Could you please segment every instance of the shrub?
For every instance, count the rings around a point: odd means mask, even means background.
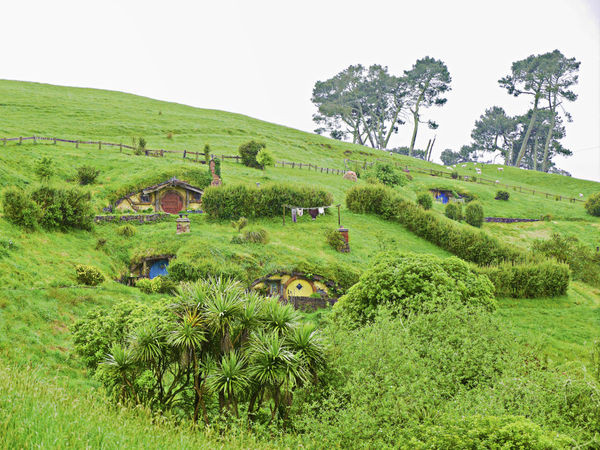
[[[127,237],[131,237],[135,235],[136,233],[136,229],[133,225],[129,224],[127,224],[120,226],[117,230],[117,234]]]
[[[136,285],[141,291],[147,294],[159,293],[174,294],[177,288],[177,284],[172,280],[167,277],[158,276],[152,279],[142,278],[137,280]]]
[[[75,267],[76,273],[76,279],[78,283],[90,286],[96,286],[103,282],[105,278],[100,271],[96,268],[92,266],[79,264]]]
[[[180,282],[192,282],[198,280],[200,277],[200,272],[197,267],[190,263],[182,261],[177,261],[170,264],[168,270],[169,276],[173,281]]]
[[[433,200],[432,195],[428,192],[422,192],[424,193],[420,193],[417,197],[417,204],[421,206],[423,209],[428,210],[432,208],[433,204]]]
[[[100,172],[92,166],[82,166],[77,169],[77,175],[76,177],[80,185],[84,185],[93,184]]]
[[[262,168],[257,159],[257,155],[262,149],[266,148],[266,144],[261,142],[257,142],[253,140],[241,145],[238,150],[242,160],[242,162],[245,166],[259,169]]]
[[[18,226],[31,230],[36,228],[41,217],[41,210],[25,191],[16,187],[9,187],[3,191],[3,207],[4,217],[9,221]]]
[[[483,208],[480,203],[476,202],[471,202],[466,206],[465,213],[465,221],[470,225],[480,228],[483,223],[484,215]]]
[[[495,287],[495,296],[517,298],[530,298],[553,297],[565,295],[569,286],[570,274],[569,268],[566,264],[550,261],[546,261],[541,263],[532,263],[516,265],[504,264],[498,266],[482,268],[479,273],[486,274]]]
[[[521,261],[525,259],[525,255],[509,246],[501,244],[498,240],[481,231],[460,225],[440,217],[434,213],[422,209],[413,203],[403,199],[394,191],[383,186],[355,186],[346,193],[346,205],[351,212],[377,214],[388,220],[394,220],[405,226],[408,230],[463,259],[481,265],[497,264],[506,261]]]
[[[600,192],[598,193],[592,194],[587,200],[585,204],[585,207],[587,211],[590,215],[600,217]]]
[[[363,323],[374,318],[378,306],[387,305],[403,317],[414,313],[439,311],[451,304],[467,304],[473,306],[480,306],[490,310],[496,309],[493,294],[493,286],[487,277],[473,272],[465,262],[453,257],[444,259],[431,255],[406,254],[391,252],[379,254],[362,275],[358,283],[351,287],[347,293],[336,304],[335,309],[341,316],[353,323]]]
[[[268,241],[268,232],[264,229],[260,229],[256,230],[248,230],[243,233],[243,238],[244,242],[255,243],[266,244]]]
[[[386,185],[391,187],[398,186],[403,186],[408,183],[408,179],[404,173],[400,169],[389,163],[382,163],[378,162],[366,171],[364,175],[367,178],[373,178]]]
[[[338,230],[334,228],[335,229],[329,229],[325,231],[326,240],[330,247],[336,250],[336,251],[340,251],[345,248],[346,244],[345,240],[341,234]]]
[[[509,192],[502,190],[498,190],[495,197],[496,200],[502,200],[506,201],[509,200],[510,195]]]
[[[239,219],[235,221],[231,221],[231,226],[239,232],[241,232],[242,229],[247,226],[248,222],[248,220],[244,217],[240,217]]]
[[[49,181],[54,174],[54,170],[53,163],[52,159],[44,156],[37,160],[35,164],[35,170],[34,168],[35,173],[39,180],[45,182]]]
[[[204,149],[204,153],[205,163],[208,165],[210,162],[211,157],[210,156],[210,146],[209,144],[205,144]]]
[[[59,228],[64,230],[71,228],[83,229],[87,230],[91,229],[93,220],[93,212],[90,203],[90,194],[74,188],[70,189],[53,188],[48,186],[41,186],[31,192],[31,199],[38,204],[41,210],[40,225],[48,229],[54,229]]]
[[[283,205],[292,205],[300,207],[306,207],[318,205],[331,205],[333,198],[331,194],[318,188],[283,184],[272,184],[267,186],[260,187],[241,185],[235,185],[216,187],[210,187],[205,190],[202,199],[203,209],[212,219],[237,219],[241,217],[269,217],[278,216],[282,213]]]
[[[258,153],[256,157],[256,160],[260,167],[260,168],[264,170],[267,166],[273,166],[275,162],[275,161],[273,157],[266,149],[267,148],[262,148]]]
[[[445,210],[445,214],[448,218],[456,221],[460,221],[462,217],[462,207],[460,203],[449,202],[446,206]]]
[[[106,242],[107,244],[107,239],[105,238],[98,238],[96,244],[95,249],[98,250],[105,246]]]
[[[451,174],[451,178],[453,179],[457,179],[459,175],[457,171],[453,171]]]

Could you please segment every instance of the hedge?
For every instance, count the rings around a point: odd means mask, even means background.
[[[272,217],[282,214],[283,205],[291,205],[301,207],[311,207],[329,205],[333,204],[333,195],[323,190],[307,186],[295,186],[284,184],[272,184],[262,187],[258,187],[242,185],[235,185],[215,187],[208,187],[204,192],[202,199],[202,210],[212,218],[217,219],[237,219],[241,217]]]
[[[462,225],[429,211],[425,211],[413,203],[400,197],[397,193],[390,189],[380,185],[369,185],[365,186],[354,186],[348,192],[346,198],[346,205],[350,211],[360,213],[373,213],[400,223],[413,233],[463,259],[481,265],[488,265],[499,264],[503,262],[521,262],[526,259],[526,255],[504,244],[482,231]]]
[[[550,261],[539,263],[532,263],[516,265],[504,264],[490,267],[480,268],[479,273],[487,275],[495,287],[495,295],[501,297],[524,298],[554,297],[566,294],[570,279],[570,270],[567,264]]]

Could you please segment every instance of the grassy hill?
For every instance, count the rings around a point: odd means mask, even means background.
[[[318,186],[334,194],[334,202],[342,205],[341,223],[350,230],[350,254],[334,252],[325,242],[324,231],[337,226],[337,213],[311,220],[304,215],[298,223],[282,225],[280,218],[253,220],[251,226],[267,229],[270,239],[268,245],[230,243],[234,231],[227,222],[212,222],[202,215],[192,215],[191,234],[176,236],[173,221],[136,226],[137,234],[129,238],[116,234],[117,224],[96,225],[91,232],[26,232],[0,217],[0,240],[14,242],[14,248],[0,257],[0,371],[2,378],[14,379],[20,369],[38,368],[22,383],[6,382],[0,386],[0,407],[7,397],[26,399],[25,405],[41,404],[40,411],[47,411],[53,394],[65,399],[53,413],[61,417],[58,425],[38,440],[16,425],[30,414],[27,406],[0,414],[0,430],[12,430],[7,444],[40,445],[69,431],[67,402],[98,384],[89,377],[75,353],[69,329],[73,322],[95,307],[105,307],[128,298],[150,303],[161,296],[146,294],[113,281],[126,272],[135,255],[171,252],[181,259],[208,258],[221,265],[238,265],[250,278],[306,263],[315,267],[342,264],[362,271],[377,252],[392,249],[450,257],[447,252],[416,236],[399,225],[373,216],[354,214],[344,208],[345,193],[354,183],[336,176],[302,168],[274,167],[261,172],[226,159],[221,166],[224,184],[285,182]],[[134,137],[144,136],[150,148],[199,151],[208,143],[215,154],[236,155],[239,145],[253,139],[265,142],[276,159],[343,169],[345,158],[369,162],[379,158],[406,166],[448,170],[435,164],[349,144],[231,113],[201,109],[115,92],[0,80],[0,138],[34,135],[130,144]],[[93,205],[99,214],[114,193],[124,186],[175,175],[181,178],[206,168],[169,152],[162,158],[137,156],[114,147],[76,146],[71,144],[27,141],[19,145],[12,141],[0,147],[0,187],[35,185],[34,162],[44,156],[52,158],[57,171],[52,183],[75,186],[75,167],[90,164],[101,171],[97,183],[83,188],[91,193]],[[551,221],[515,224],[484,224],[483,230],[505,241],[527,250],[533,240],[557,232],[574,234],[588,247],[600,246],[600,220],[587,215],[582,204],[511,190],[509,202],[493,200],[499,187],[432,176],[411,169],[412,181],[400,191],[411,200],[424,189],[445,189],[472,193],[482,202],[486,216],[528,218],[551,215]],[[563,298],[526,300],[500,299],[500,316],[511,324],[523,338],[543,343],[545,357],[554,364],[589,364],[600,323],[600,290],[576,281]],[[506,167],[484,165],[482,176],[504,183],[568,197],[588,196],[600,190],[600,183]],[[99,288],[76,287],[74,266],[80,263],[95,265],[110,279]],[[171,445],[186,446],[198,445],[198,441],[184,432]],[[461,177],[476,175],[473,163],[455,168]],[[102,435],[73,444],[102,446]],[[123,414],[124,427],[136,427],[140,419]],[[97,426],[117,420],[104,410]],[[88,405],[101,400],[87,399],[76,406],[83,415]],[[31,388],[38,378],[48,387],[48,392]],[[244,447],[259,445],[242,437],[235,445]],[[153,428],[147,433],[164,436],[164,430]],[[436,203],[433,210],[443,214],[443,205]],[[106,244],[98,249],[98,239],[106,239]],[[31,425],[44,430],[44,421]],[[119,447],[116,440],[105,447]]]

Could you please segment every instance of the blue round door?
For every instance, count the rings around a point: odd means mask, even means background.
[[[164,276],[168,275],[167,269],[169,262],[169,261],[165,259],[163,260],[158,260],[154,262],[150,268],[149,273],[149,278],[152,279],[156,277],[157,276]]]

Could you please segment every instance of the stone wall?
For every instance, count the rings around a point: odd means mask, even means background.
[[[156,213],[154,214],[120,215],[101,215],[95,216],[94,221],[95,223],[118,222],[126,223],[129,222],[136,222],[140,223],[155,222],[165,220],[171,215],[163,213]]]
[[[490,217],[485,217],[485,222],[503,223],[507,223],[528,222],[533,222],[540,221],[540,219],[534,219],[512,218]]]
[[[287,303],[292,304],[295,309],[300,309],[306,311],[313,311],[321,308],[325,308],[333,305],[337,302],[337,298],[330,298],[296,297],[290,297],[287,301]]]

